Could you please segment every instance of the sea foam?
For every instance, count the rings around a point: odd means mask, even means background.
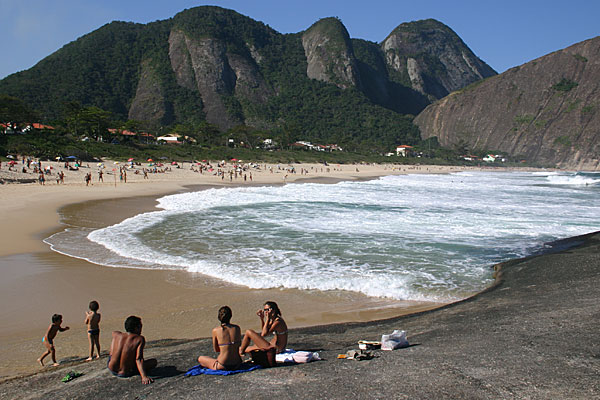
[[[367,182],[342,182],[330,185],[308,183],[269,187],[245,187],[212,189],[168,196],[159,199],[159,210],[129,218],[116,225],[79,234],[79,239],[65,240],[65,236],[74,236],[76,232],[64,232],[48,240],[55,250],[81,257],[102,265],[156,269],[179,269],[254,288],[294,288],[306,290],[341,290],[404,300],[448,301],[460,298],[482,289],[491,282],[491,264],[528,255],[548,241],[597,230],[600,225],[600,206],[597,201],[598,186],[573,189],[548,183],[549,177],[526,173],[486,173],[470,172],[470,174],[389,176]]]

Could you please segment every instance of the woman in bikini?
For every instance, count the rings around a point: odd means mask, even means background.
[[[239,352],[241,341],[241,331],[239,326],[230,323],[232,312],[229,306],[224,306],[219,309],[218,318],[221,323],[220,326],[216,327],[212,330],[212,339],[214,351],[220,354],[216,359],[206,356],[199,356],[198,361],[203,367],[215,370],[233,370],[238,369],[242,362]]]
[[[275,349],[278,354],[285,350],[288,340],[288,330],[287,325],[281,316],[281,312],[275,302],[267,301],[262,308],[257,313],[261,321],[261,325],[262,329],[260,334],[253,330],[246,330],[241,346],[239,349],[240,355],[257,349],[264,350]],[[271,334],[275,336],[268,342],[265,337]],[[254,346],[249,346],[251,341],[254,343]]]

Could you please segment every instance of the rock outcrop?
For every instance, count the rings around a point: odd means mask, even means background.
[[[512,155],[520,156],[528,161],[554,165],[571,169],[600,170],[600,63],[600,37],[596,37],[542,57],[454,93],[427,107],[415,120],[421,131],[423,138],[437,137],[443,146],[467,145],[472,149],[507,152]]]
[[[337,18],[326,18],[320,20],[311,26],[302,36],[302,41],[307,61],[307,76],[312,79],[335,84],[339,87],[345,89],[353,86],[360,87],[360,80],[352,47],[349,35],[343,24]]]
[[[163,91],[161,87],[159,79],[150,62],[146,60],[141,64],[141,72],[135,96],[129,109],[129,119],[143,121],[151,121],[156,123],[160,123],[165,114],[165,108]]]
[[[439,99],[451,92],[459,89],[479,80],[497,74],[494,70],[478,58],[450,28],[438,21],[432,19],[400,24],[381,44],[389,68],[398,75],[400,80],[411,86],[415,90],[427,96],[432,100]]]
[[[172,69],[179,85],[188,89],[197,90],[201,96],[207,121],[216,125],[223,129],[228,129],[243,122],[239,115],[227,109],[223,96],[239,96],[253,102],[263,102],[267,100],[270,91],[253,59],[248,59],[236,54],[227,53],[227,44],[218,39],[212,38],[192,39],[183,32],[176,29],[171,32],[169,39],[169,55]],[[256,57],[256,50],[251,49]]]

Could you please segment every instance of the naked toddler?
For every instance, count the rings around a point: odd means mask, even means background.
[[[56,360],[55,349],[53,341],[59,331],[63,332],[69,329],[69,327],[61,327],[62,321],[62,315],[54,314],[52,317],[52,322],[42,340],[47,349],[37,361],[44,367],[43,359],[50,354],[53,362],[53,366],[57,366],[59,365]]]

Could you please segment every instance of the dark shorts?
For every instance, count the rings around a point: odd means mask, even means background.
[[[100,329],[90,329],[89,331],[88,329],[88,334],[90,334],[92,336],[98,336],[100,332]]]
[[[128,378],[132,376],[137,375],[139,372],[137,370],[129,371],[125,373],[119,374],[121,373],[114,372],[114,371],[110,369],[109,365],[111,358],[109,355],[107,363],[107,368],[113,375],[114,376],[121,378]]]

